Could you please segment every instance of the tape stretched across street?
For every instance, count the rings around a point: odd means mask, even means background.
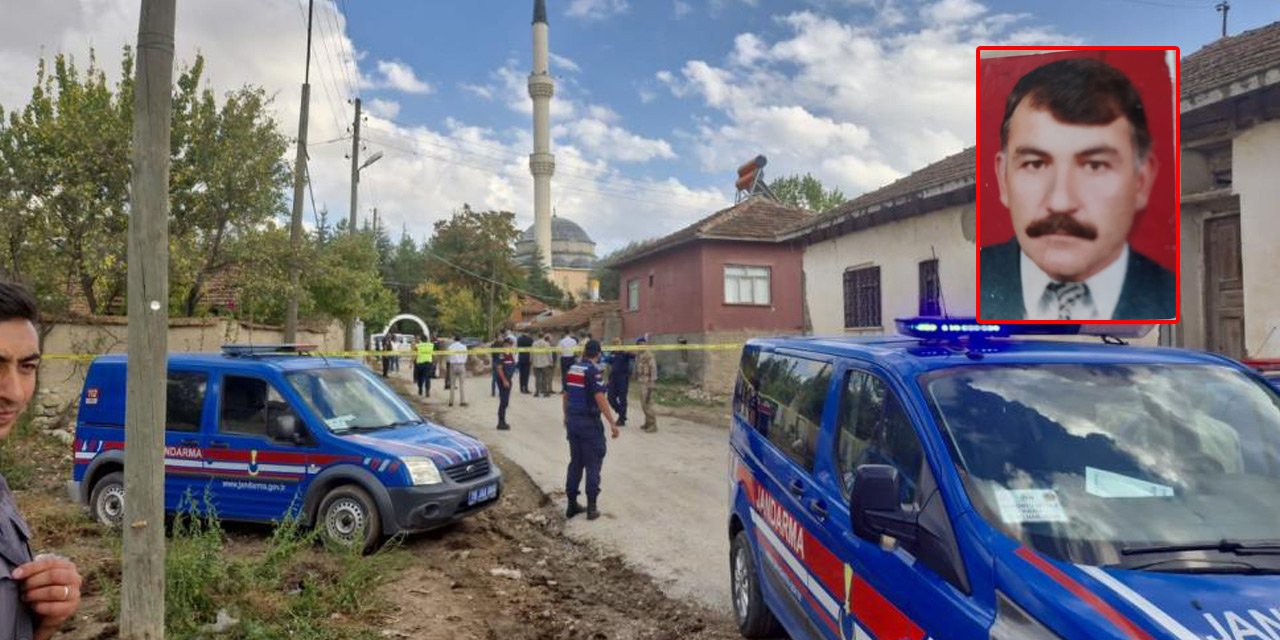
[[[716,344],[680,344],[612,345],[602,346],[603,352],[618,351],[634,352],[645,351],[727,351],[740,350],[744,343],[718,343]],[[359,357],[416,358],[417,354],[411,351],[359,351],[315,351],[284,355],[355,358]],[[504,353],[549,353],[560,354],[565,350],[560,347],[542,347],[506,348],[479,347],[466,350],[466,355],[488,355]],[[42,360],[90,361],[102,354],[43,354]],[[432,357],[442,357],[463,353],[458,351],[435,350]],[[581,344],[572,350],[577,354],[581,354],[584,348]]]

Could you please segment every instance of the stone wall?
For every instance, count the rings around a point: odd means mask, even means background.
[[[67,442],[71,442],[79,394],[92,356],[113,353],[127,353],[127,318],[111,317],[49,322],[42,328],[42,352],[45,356],[39,370],[37,392],[30,409],[33,425]],[[221,318],[175,318],[170,321],[168,341],[170,353],[218,352],[222,345],[231,343],[270,344],[282,342],[282,330],[278,327],[245,323]],[[343,344],[341,324],[335,323],[327,327],[305,327],[299,329],[297,339],[299,343],[318,344],[321,351],[341,351]]]
[[[682,377],[688,379],[692,385],[718,396],[731,396],[741,355],[741,347],[729,349],[702,350],[698,349],[659,351],[655,354],[659,367],[659,378]],[[729,332],[711,332],[700,334],[662,334],[650,336],[654,344],[677,345],[682,338],[689,345],[711,345],[730,344],[739,345],[752,338],[778,334],[770,331],[733,331]]]

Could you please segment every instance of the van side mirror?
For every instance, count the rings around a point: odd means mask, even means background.
[[[273,417],[271,423],[269,436],[274,439],[298,444],[302,442],[302,435],[299,431],[298,421],[297,417],[289,413],[281,413]]]
[[[881,536],[891,536],[909,550],[915,545],[918,531],[918,512],[903,509],[900,501],[901,481],[897,469],[890,465],[869,464],[857,466],[851,494],[850,512],[852,529],[859,537],[878,544]]]

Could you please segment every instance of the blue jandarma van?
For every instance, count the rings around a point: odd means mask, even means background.
[[[165,505],[168,512],[191,507],[188,495],[201,510],[208,496],[219,518],[270,523],[295,513],[332,541],[372,548],[383,536],[438,528],[494,504],[502,491],[502,476],[481,441],[422,419],[398,395],[357,361],[305,356],[305,347],[287,345],[245,347],[228,345],[221,354],[170,355],[168,362],[165,446]],[[92,361],[82,390],[74,443],[74,468],[70,491],[102,523],[118,527],[123,517],[126,377],[127,357],[113,354]]]
[[[1080,326],[1014,327],[944,319],[907,319],[898,324],[903,335],[861,339],[785,338],[753,340],[744,348],[734,401],[729,527],[733,607],[743,636],[770,637],[782,626],[793,639],[1000,640],[1083,639],[1280,640],[1280,395],[1252,370],[1222,356],[1185,350],[1128,346],[1115,339],[1090,343],[1021,339],[1017,332],[1083,332]]]

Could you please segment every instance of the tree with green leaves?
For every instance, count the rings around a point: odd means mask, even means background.
[[[804,176],[794,175],[777,178],[767,184],[770,189],[782,203],[820,213],[839,205],[846,201],[846,197],[838,188],[826,189],[822,183],[807,172]]]
[[[314,302],[315,311],[337,319],[349,326],[357,317],[372,325],[384,324],[396,314],[397,306],[394,294],[384,286],[378,268],[378,256],[373,235],[366,233],[337,235],[317,251],[304,268],[304,285]]]
[[[172,143],[170,244],[171,288],[175,312],[188,316],[197,315],[208,280],[227,271],[255,249],[245,240],[258,237],[250,233],[285,212],[285,192],[292,179],[284,155],[290,144],[269,113],[271,100],[261,88],[245,87],[229,93],[220,102],[208,88],[200,89],[204,65],[204,58],[198,54],[193,64],[180,73],[174,98]]]
[[[125,291],[128,194],[131,165],[133,82],[133,57],[126,47],[120,81],[112,88],[91,51],[88,66],[82,73],[70,57],[60,54],[54,57],[52,68],[43,59],[39,62],[30,101],[21,109],[0,117],[0,185],[0,223],[4,255],[1,261],[8,276],[28,283],[55,312],[67,308],[70,295],[79,294],[93,315],[120,308]]]
[[[524,278],[523,269],[514,260],[514,243],[520,234],[514,224],[514,213],[502,211],[475,211],[465,204],[462,209],[455,211],[451,217],[435,222],[434,233],[423,252],[428,256],[426,279],[433,283],[446,283],[468,288],[491,314],[495,328],[510,314],[514,304],[504,287],[495,283],[510,285],[521,283]]]

